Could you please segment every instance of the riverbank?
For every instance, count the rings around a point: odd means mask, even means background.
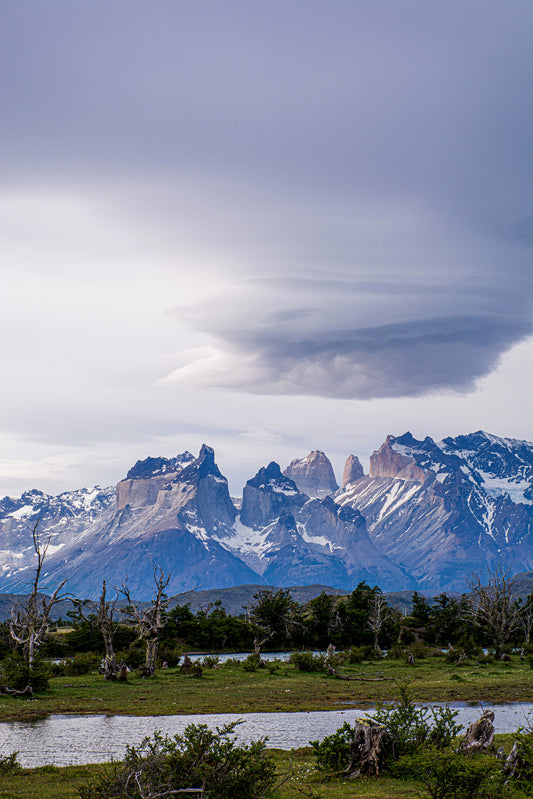
[[[316,769],[316,760],[311,749],[307,747],[290,751],[270,750],[276,765],[278,786],[274,793],[275,799],[300,799],[304,796],[325,799],[408,799],[424,799],[427,795],[420,785],[411,781],[394,779],[387,775],[381,777],[352,780],[340,778],[332,779]],[[78,796],[77,789],[110,768],[109,765],[75,766],[60,768],[50,766],[2,775],[0,786],[0,797],[23,799],[74,799]],[[508,752],[512,745],[512,735],[496,736],[496,747],[503,745]],[[517,799],[525,799],[526,793],[516,793]]]
[[[220,668],[205,668],[201,677],[180,674],[179,669],[157,670],[155,678],[144,680],[131,673],[126,683],[109,683],[97,674],[51,678],[49,690],[40,694],[35,701],[4,696],[0,697],[0,721],[29,720],[54,714],[162,715],[185,714],[333,710],[368,706],[378,701],[394,699],[397,681],[409,679],[414,701],[443,703],[456,701],[494,703],[531,701],[533,694],[533,670],[516,656],[509,661],[477,664],[473,662],[460,666],[448,663],[444,658],[419,659],[413,667],[400,660],[388,660],[343,666],[339,671],[351,680],[341,680],[319,672],[307,673],[299,671],[289,664],[282,663],[271,672],[268,667],[246,672],[242,665],[231,662]]]

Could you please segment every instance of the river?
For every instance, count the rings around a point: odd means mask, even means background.
[[[320,739],[336,731],[346,721],[353,724],[354,719],[366,715],[364,710],[348,709],[340,711],[295,712],[158,716],[55,715],[33,722],[0,722],[0,754],[5,755],[18,750],[20,763],[26,768],[50,764],[58,766],[101,762],[124,758],[126,744],[136,744],[156,730],[172,735],[181,733],[187,725],[204,723],[213,728],[242,718],[244,722],[236,728],[236,736],[240,741],[247,742],[266,736],[270,747],[289,749],[307,746],[310,740]],[[495,713],[495,732],[512,732],[521,726],[528,726],[533,720],[533,703],[514,703],[491,706]],[[450,707],[460,711],[456,721],[466,726],[480,715],[481,711],[487,707],[450,703]]]

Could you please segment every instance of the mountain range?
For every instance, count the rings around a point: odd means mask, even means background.
[[[126,583],[138,600],[151,597],[155,563],[171,576],[168,593],[255,584],[280,586],[324,584],[348,591],[364,580],[387,591],[418,590],[427,592],[464,591],[469,575],[500,565],[514,574],[533,569],[533,444],[479,432],[454,438],[417,440],[409,433],[389,437],[371,456],[368,476],[355,455],[348,455],[340,488],[328,457],[318,450],[291,462],[283,471],[274,461],[260,469],[245,485],[241,501],[231,499],[227,481],[216,464],[214,450],[204,444],[197,457],[187,452],[172,458],[149,458],[137,462],[115,487],[83,489],[50,496],[36,489],[0,500],[0,592],[25,593],[33,577],[34,554],[31,531],[38,519],[41,537],[50,541],[40,590],[52,589],[66,577],[68,590],[79,597],[97,598],[104,578],[110,586]]]

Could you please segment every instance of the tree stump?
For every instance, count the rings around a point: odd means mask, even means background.
[[[465,738],[460,747],[461,752],[488,752],[493,745],[495,732],[493,723],[494,719],[494,711],[488,710],[483,713],[479,719],[469,725]]]
[[[351,778],[368,775],[373,776],[379,776],[385,769],[387,761],[392,752],[392,741],[388,733],[383,726],[371,719],[356,719],[354,726],[354,737],[350,746],[350,763],[345,773]]]
[[[180,668],[180,673],[187,674],[188,674],[192,671],[192,667],[193,665],[189,655],[185,654],[183,662]]]

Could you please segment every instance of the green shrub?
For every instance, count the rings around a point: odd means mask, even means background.
[[[241,661],[237,658],[228,658],[224,661],[223,666],[223,668],[233,668],[240,665]]]
[[[431,656],[431,649],[427,647],[423,644],[419,642],[414,642],[408,647],[406,655],[407,657],[410,652],[415,659],[424,659],[429,656]]]
[[[365,646],[355,647],[357,646],[352,646],[348,651],[347,656],[348,662],[353,665],[359,664],[363,661],[375,656],[371,647]]]
[[[102,658],[93,652],[84,652],[76,654],[66,665],[65,672],[68,676],[77,676],[86,674],[97,670]]]
[[[125,649],[122,649],[116,652],[116,659],[117,663],[123,662],[133,669],[139,667],[145,662],[146,652],[146,648],[142,641],[136,640]]]
[[[297,670],[305,672],[309,672],[324,671],[324,657],[321,655],[315,655],[311,652],[305,651],[303,652],[293,652],[289,658],[289,662],[296,667]]]
[[[21,766],[18,760],[18,752],[14,752],[8,755],[0,755],[0,773],[3,774],[15,772],[21,770]]]
[[[58,662],[54,662],[50,664],[50,673],[52,677],[56,677],[65,676],[66,673],[67,663],[64,659]]]
[[[528,788],[532,789],[533,796],[533,730],[527,730],[521,727],[516,734],[516,740],[519,745],[519,765],[516,778],[520,783],[525,783]]]
[[[34,691],[45,690],[49,685],[50,670],[47,663],[37,656],[34,660],[30,671],[26,657],[20,653],[14,652],[2,662],[1,667],[0,682],[12,689],[19,690],[23,690],[28,684],[32,687]]]
[[[450,746],[463,728],[462,725],[454,723],[459,711],[452,711],[449,706],[438,706],[430,708],[430,712],[433,718],[433,723],[431,726],[428,737],[429,743],[438,749],[444,749]]]
[[[390,660],[405,660],[410,650],[404,646],[397,644],[393,644],[388,650],[385,657]]]
[[[243,669],[248,672],[253,672],[258,668],[260,661],[260,654],[252,653],[243,660],[242,665]]]
[[[347,768],[350,762],[350,745],[354,737],[354,728],[346,721],[341,728],[331,735],[326,737],[321,741],[310,741],[311,746],[317,759],[317,766],[322,769],[339,771]]]
[[[385,728],[391,737],[393,745],[393,757],[397,758],[407,754],[411,754],[426,743],[432,744],[437,748],[443,748],[450,745],[461,729],[460,725],[455,724],[454,718],[458,715],[458,711],[453,711],[447,706],[430,709],[426,707],[417,707],[413,701],[411,692],[407,683],[399,683],[398,687],[399,699],[398,703],[376,703],[376,709],[372,715],[373,719]],[[429,722],[432,716],[433,725]]]
[[[213,668],[220,664],[220,660],[219,656],[213,655],[207,655],[202,658],[201,665],[204,668]]]
[[[483,755],[473,757],[458,753],[449,749],[441,750],[431,746],[421,748],[418,752],[404,755],[392,766],[393,774],[398,777],[415,780],[422,783],[432,799],[473,799],[491,796],[504,796],[500,764],[496,759]]]
[[[171,737],[155,733],[152,738],[145,738],[138,747],[127,747],[125,762],[115,765],[112,773],[103,776],[78,790],[81,799],[141,799],[147,796],[170,796],[179,789],[203,788],[210,799],[259,799],[265,795],[275,780],[275,767],[271,756],[267,751],[264,741],[255,741],[249,745],[237,744],[232,736],[236,722],[212,731],[205,725],[189,725],[182,735]]]
[[[170,668],[179,664],[183,651],[181,646],[170,643],[160,643],[158,650],[158,655],[157,659],[158,663],[158,667],[165,661],[169,664]],[[144,663],[145,655],[144,650],[142,650],[142,660]],[[135,665],[140,665],[140,663],[136,663]]]

